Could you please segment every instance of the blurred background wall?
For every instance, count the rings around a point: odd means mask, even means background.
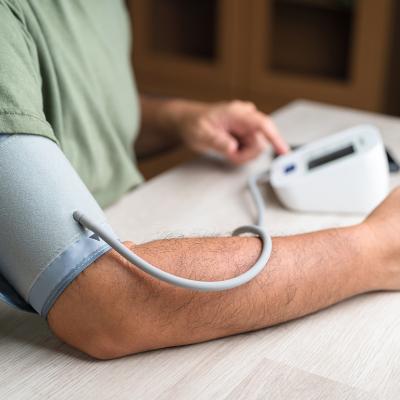
[[[134,39],[133,63],[140,92],[160,96],[175,96],[208,101],[238,98],[255,102],[260,109],[269,113],[295,99],[303,98],[393,115],[400,115],[400,29],[397,25],[400,7],[399,0],[130,0]],[[141,167],[146,176],[150,177],[193,156],[182,148],[149,160],[142,160]]]

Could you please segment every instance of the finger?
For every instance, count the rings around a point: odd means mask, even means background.
[[[275,124],[272,119],[265,115],[263,115],[265,120],[264,124],[265,126],[264,132],[265,136],[269,141],[272,145],[275,151],[279,154],[284,154],[288,152],[290,148],[286,142],[282,137],[279,132]]]
[[[234,153],[238,150],[239,144],[238,140],[231,135],[223,129],[215,128],[211,128],[208,131],[205,140],[205,144],[208,149],[211,149],[227,157]]]
[[[243,135],[253,134],[254,132],[261,131],[273,147],[278,154],[283,154],[289,151],[289,147],[279,133],[279,132],[272,120],[268,116],[254,108],[246,107],[239,107],[238,102],[230,108],[232,129],[239,135],[245,136]]]
[[[251,138],[251,139],[229,157],[229,161],[230,161],[234,164],[239,165],[254,159],[258,157],[258,156],[265,151],[268,146],[268,143],[263,133],[261,132],[256,132]]]
[[[287,153],[289,151],[289,147],[285,141],[280,134],[276,126],[270,117],[258,111],[252,112],[254,113],[249,113],[244,117],[248,119],[249,126],[252,126],[252,128],[262,132],[265,137],[272,146],[276,152],[276,153],[281,154]]]

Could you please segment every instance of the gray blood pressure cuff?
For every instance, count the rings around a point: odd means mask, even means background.
[[[55,301],[67,286],[90,264],[111,248],[100,238],[84,228],[73,219],[73,212],[78,209],[100,223],[108,230],[112,232],[101,209],[56,143],[47,138],[35,135],[15,134],[7,136],[0,134],[0,300],[26,311],[35,311],[45,317]]]

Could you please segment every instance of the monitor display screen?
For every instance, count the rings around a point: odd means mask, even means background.
[[[339,149],[332,152],[316,158],[309,160],[308,165],[308,169],[311,170],[318,167],[326,164],[336,160],[354,153],[355,151],[353,144]]]

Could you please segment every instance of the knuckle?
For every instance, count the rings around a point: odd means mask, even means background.
[[[251,101],[247,101],[243,103],[246,107],[250,109],[255,110],[257,109],[256,105],[252,102]]]
[[[255,110],[257,109],[255,104],[254,103],[250,101],[236,100],[232,100],[229,104],[230,107],[234,109],[242,109]]]
[[[229,107],[233,109],[237,109],[237,108],[241,107],[242,103],[240,100],[234,100],[229,103]]]

